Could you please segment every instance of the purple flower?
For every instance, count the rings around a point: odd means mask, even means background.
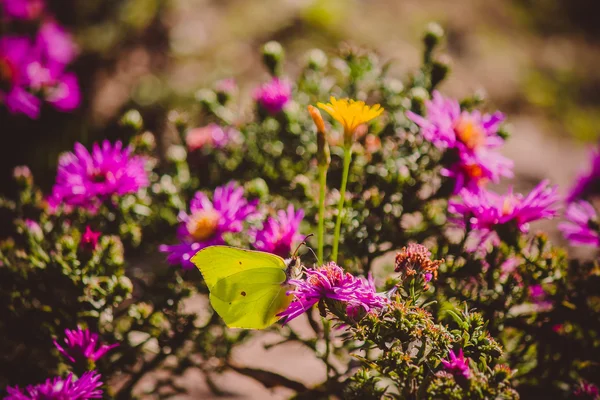
[[[38,240],[42,240],[43,238],[43,231],[40,225],[35,221],[28,219],[25,220],[25,225],[30,235]]]
[[[265,83],[261,87],[257,88],[254,94],[254,99],[272,115],[276,114],[282,111],[285,106],[291,99],[291,85],[288,81],[277,78],[273,78],[271,82]]]
[[[85,231],[81,238],[80,246],[86,249],[95,250],[97,246],[98,241],[101,235],[101,232],[97,232],[93,230],[87,225]]]
[[[600,396],[600,392],[597,386],[591,383],[584,380],[581,380],[576,387],[573,393],[576,397],[579,397],[592,400],[597,400]]]
[[[63,67],[69,64],[76,57],[78,49],[71,35],[60,25],[53,21],[47,21],[39,29],[36,40],[36,47],[45,63],[49,65],[59,65]]]
[[[43,0],[0,0],[0,6],[5,16],[9,18],[25,20],[31,20],[39,18],[44,10],[45,5]]]
[[[539,183],[525,198],[520,194],[512,193],[512,187],[506,195],[500,195],[490,191],[483,190],[477,193],[466,190],[461,191],[459,199],[450,201],[448,205],[448,211],[457,217],[456,222],[462,226],[469,226],[481,239],[480,244],[490,238],[497,244],[496,233],[508,227],[514,227],[524,233],[528,232],[530,222],[546,218],[551,218],[557,215],[557,203],[559,198],[556,186],[552,187],[548,186],[549,181],[545,180]]]
[[[24,114],[31,118],[38,118],[42,101],[27,91],[29,83],[29,79],[27,70],[34,54],[29,38],[17,36],[5,36],[0,39],[0,103],[4,103],[10,112],[15,114],[20,113]]]
[[[465,152],[459,153],[456,157],[456,161],[441,170],[441,175],[455,180],[454,193],[457,194],[464,188],[473,192],[479,192],[489,182],[498,183],[501,177],[505,177],[509,178],[513,177],[513,162],[495,151],[487,149],[479,149],[477,153]]]
[[[599,148],[591,152],[591,161],[589,170],[580,174],[580,175],[577,179],[577,183],[572,187],[567,198],[567,202],[573,202],[579,199],[585,198],[592,195],[600,195],[600,148]]]
[[[563,222],[558,226],[567,240],[574,246],[579,246],[577,245],[600,247],[600,222],[597,213],[591,204],[583,200],[570,204],[566,209],[566,217],[570,222]]]
[[[50,208],[57,208],[60,204],[83,207],[94,212],[102,202],[113,195],[123,195],[136,192],[149,184],[148,176],[145,169],[146,160],[142,157],[132,155],[130,146],[124,149],[120,140],[113,145],[105,140],[102,145],[94,144],[91,154],[81,143],[75,143],[74,152],[65,153],[60,157],[56,181],[49,202]]]
[[[528,289],[530,298],[532,299],[534,303],[538,304],[543,303],[546,298],[546,293],[542,286],[538,284],[534,284],[536,285],[531,285]]]
[[[302,236],[299,232],[299,227],[305,212],[300,208],[296,213],[292,204],[287,207],[287,211],[279,210],[276,218],[269,217],[261,229],[254,229],[250,230],[249,235],[253,240],[254,247],[258,250],[275,254],[285,258],[290,256],[293,244],[302,241]]]
[[[65,347],[61,346],[54,338],[54,345],[67,359],[73,363],[83,360],[88,361],[96,361],[105,355],[110,350],[120,345],[119,344],[105,345],[100,344],[98,334],[90,332],[89,329],[82,330],[80,326],[75,330],[65,329]]]
[[[346,312],[351,317],[355,317],[359,311],[366,312],[384,307],[388,301],[385,297],[377,295],[372,276],[367,279],[354,276],[346,272],[336,264],[332,262],[318,268],[305,270],[306,279],[291,279],[288,284],[295,286],[288,294],[293,294],[295,299],[286,310],[278,315],[284,318],[286,323],[301,315],[322,299],[330,299],[346,303]]]
[[[435,90],[432,100],[425,102],[426,112],[426,118],[409,111],[406,116],[421,128],[422,135],[436,147],[442,150],[448,150],[452,152],[452,160],[442,171],[442,175],[456,179],[455,194],[464,187],[477,192],[480,187],[489,181],[498,182],[501,176],[512,177],[513,162],[494,151],[502,145],[504,141],[498,134],[498,128],[504,120],[504,115],[499,112],[492,114],[483,114],[478,111],[461,111],[459,103],[456,99],[446,98]]]
[[[84,400],[96,398],[102,398],[103,391],[99,389],[102,385],[101,379],[101,375],[94,371],[88,371],[82,375],[79,379],[73,381],[73,373],[70,373],[66,379],[58,377],[47,379],[45,383],[34,385],[29,385],[26,389],[22,390],[18,387],[7,387],[8,395],[3,400]]]
[[[190,204],[190,215],[182,211],[179,216],[180,224],[177,234],[180,243],[173,245],[160,245],[159,250],[168,254],[167,259],[171,265],[180,265],[185,269],[191,269],[195,267],[190,261],[191,257],[199,250],[208,246],[225,244],[224,234],[230,232],[236,233],[242,231],[244,221],[250,216],[256,213],[257,201],[249,202],[244,198],[244,189],[232,182],[224,186],[218,187],[214,191],[212,203],[204,193],[197,192]]]
[[[464,357],[463,351],[464,350],[460,349],[457,356],[451,349],[449,352],[449,360],[441,360],[441,361],[445,368],[447,370],[456,377],[462,377],[468,380],[471,376],[471,372],[468,363],[468,359]]]

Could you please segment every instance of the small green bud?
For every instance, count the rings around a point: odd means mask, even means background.
[[[201,89],[196,92],[195,97],[196,101],[198,101],[203,107],[211,109],[218,104],[218,100],[217,95],[213,90],[207,89]]]
[[[120,121],[120,125],[138,132],[143,128],[143,118],[138,110],[133,109],[128,111],[121,117]]]
[[[315,70],[320,70],[326,67],[327,63],[328,63],[328,59],[326,55],[322,50],[318,49],[311,49],[308,54],[308,68]]]
[[[255,198],[262,199],[266,198],[269,194],[269,188],[266,182],[261,178],[256,178],[250,181],[249,181],[244,184],[244,188],[249,198]]]
[[[427,25],[425,33],[423,37],[423,41],[425,45],[427,50],[431,51],[433,48],[439,44],[444,35],[444,30],[438,23],[432,22]]]
[[[265,44],[262,49],[263,61],[265,65],[273,76],[279,76],[281,73],[281,67],[284,57],[284,52],[283,48],[280,43],[274,41],[270,41]]]

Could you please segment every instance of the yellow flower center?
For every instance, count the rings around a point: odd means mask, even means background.
[[[220,218],[220,214],[217,211],[208,209],[209,210],[201,210],[192,214],[186,226],[188,231],[193,238],[198,241],[202,241],[208,239],[215,233]]]
[[[484,130],[482,126],[474,121],[472,117],[466,116],[461,116],[454,128],[456,134],[459,140],[465,144],[469,149],[473,150],[478,148],[485,144],[485,139],[486,139]]]
[[[342,99],[338,100],[333,97],[330,98],[330,103],[317,103],[318,107],[322,109],[341,124],[344,130],[344,136],[350,140],[357,127],[370,121],[380,115],[381,115],[384,110],[379,104],[372,106],[368,106],[362,101],[358,101],[347,99]]]
[[[510,214],[514,211],[515,207],[515,202],[514,202],[512,197],[508,197],[504,199],[502,209],[502,215],[505,216]]]

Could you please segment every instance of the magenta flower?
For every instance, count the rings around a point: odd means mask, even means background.
[[[586,172],[582,172],[577,179],[577,183],[572,187],[567,197],[567,202],[573,202],[579,199],[584,199],[592,195],[600,195],[600,147],[591,153],[591,160],[589,170]]]
[[[448,211],[458,218],[454,221],[464,227],[469,226],[480,238],[480,244],[491,238],[494,244],[498,242],[497,232],[513,227],[524,233],[528,232],[530,222],[547,218],[552,218],[558,214],[557,203],[559,199],[557,186],[552,187],[548,186],[549,181],[545,180],[539,183],[525,198],[520,194],[512,193],[512,187],[506,195],[500,195],[490,191],[483,190],[477,193],[464,190],[460,193],[459,200],[451,200],[448,205]]]
[[[58,377],[47,379],[45,383],[34,385],[29,385],[26,389],[22,390],[18,387],[6,387],[8,394],[3,400],[85,400],[89,399],[102,398],[103,391],[99,389],[102,385],[101,379],[101,375],[94,371],[88,371],[82,375],[79,379],[73,381],[73,373],[70,373],[66,379]]]
[[[442,363],[446,370],[456,377],[461,377],[467,379],[471,378],[471,372],[468,363],[468,358],[465,358],[462,349],[460,349],[457,356],[451,349],[449,352],[449,360],[441,360]]]
[[[346,272],[336,264],[332,262],[315,269],[309,269],[305,271],[306,279],[293,279],[288,282],[295,288],[287,293],[293,294],[295,299],[286,310],[279,314],[286,323],[308,311],[314,305],[323,299],[337,300],[346,304],[346,312],[351,317],[355,317],[359,311],[368,312],[374,309],[381,309],[389,302],[386,297],[378,295],[371,276],[367,279],[354,276]]]
[[[85,231],[81,238],[80,246],[86,249],[95,250],[97,246],[98,241],[101,235],[101,232],[95,232],[87,225]]]
[[[536,284],[528,287],[529,296],[533,302],[539,305],[548,304],[550,303],[546,301],[547,294],[545,290],[543,289],[542,285]]]
[[[38,118],[41,105],[40,99],[28,92],[29,78],[27,70],[34,54],[29,38],[17,36],[5,36],[0,39],[0,103],[4,103],[10,112],[14,114],[21,113],[26,115],[31,118]]]
[[[42,240],[43,238],[43,231],[40,225],[35,221],[26,218],[25,222],[25,226],[27,230],[27,231],[30,235],[38,240]]]
[[[77,55],[78,49],[71,34],[67,32],[64,28],[54,21],[45,21],[37,33],[36,42],[36,47],[45,63],[51,66],[56,65],[65,66],[72,62]]]
[[[570,221],[559,224],[559,228],[565,237],[572,245],[577,246],[581,245],[588,246],[600,247],[600,221],[596,212],[592,205],[582,200],[571,204],[567,207],[566,214],[566,218]]]
[[[159,250],[168,254],[167,259],[171,265],[180,265],[185,269],[191,269],[195,267],[190,261],[191,257],[199,250],[208,246],[225,244],[224,234],[230,232],[234,233],[242,232],[244,220],[256,213],[257,201],[248,202],[244,197],[244,189],[232,182],[224,186],[218,187],[214,191],[212,203],[204,193],[197,192],[190,204],[190,215],[182,211],[179,216],[180,224],[177,234],[180,243],[173,245],[160,245]]]
[[[53,63],[46,65],[36,61],[29,64],[27,68],[27,76],[30,89],[42,96],[47,102],[51,104],[57,109],[64,112],[72,111],[79,106],[81,99],[78,82],[76,76],[72,73],[64,73],[62,65]]]
[[[296,212],[290,203],[286,211],[278,210],[276,218],[269,217],[261,229],[254,229],[250,230],[249,235],[253,241],[254,247],[258,250],[275,254],[285,258],[290,256],[294,244],[298,243],[303,239],[299,232],[299,226],[304,216],[304,212],[301,208]]]
[[[91,154],[80,142],[75,144],[74,151],[62,155],[59,160],[56,182],[49,200],[50,207],[55,209],[62,204],[69,206],[78,206],[93,211],[97,210],[101,203],[113,195],[121,196],[127,194],[136,192],[140,189],[148,186],[149,182],[146,170],[146,160],[142,157],[132,155],[130,147],[124,148],[120,140],[113,145],[105,140],[102,145],[94,144]]]
[[[588,382],[584,380],[581,380],[576,387],[573,393],[575,397],[578,397],[593,400],[600,398],[600,391],[598,387],[592,383]]]
[[[65,347],[61,346],[55,338],[53,342],[55,346],[67,359],[73,363],[78,362],[83,360],[88,361],[96,361],[105,355],[109,351],[114,348],[119,346],[119,344],[106,345],[100,344],[98,334],[90,332],[89,329],[82,330],[80,326],[75,330],[65,329]]]
[[[288,81],[277,78],[273,78],[270,82],[264,84],[255,91],[254,95],[254,99],[272,115],[276,114],[282,111],[291,98],[291,85]]]
[[[464,187],[477,192],[480,187],[489,181],[498,182],[501,177],[512,177],[513,162],[494,151],[503,145],[504,140],[498,135],[498,128],[504,120],[504,115],[499,112],[492,114],[483,114],[478,111],[461,111],[459,103],[456,99],[446,98],[435,90],[432,100],[425,102],[426,112],[426,118],[409,111],[406,116],[420,127],[422,135],[436,147],[442,150],[447,150],[453,152],[452,161],[442,171],[442,175],[456,179],[455,194]]]
[[[44,0],[0,0],[0,6],[4,15],[8,18],[26,20],[31,20],[39,18],[44,10],[45,6]]]

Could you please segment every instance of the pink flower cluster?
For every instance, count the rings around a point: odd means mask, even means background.
[[[321,300],[330,299],[345,303],[347,315],[354,318],[362,313],[384,308],[388,302],[387,298],[376,293],[375,285],[371,276],[367,279],[360,277],[356,277],[345,271],[335,263],[331,262],[315,269],[307,269],[305,279],[293,279],[288,282],[295,288],[287,293],[293,294],[295,299],[286,310],[279,314],[286,323],[304,313]]]
[[[76,56],[77,48],[70,34],[48,14],[43,0],[1,0],[0,5],[6,20],[15,25],[22,23],[36,26],[36,31],[34,35],[7,33],[0,35],[0,104],[4,104],[12,114],[24,114],[30,118],[38,118],[44,100],[60,111],[67,112],[77,108],[80,103],[80,93],[77,78],[74,73],[68,71],[68,66]]]
[[[436,147],[449,153],[449,160],[442,171],[443,175],[452,178],[455,183],[454,192],[459,193],[463,187],[475,192],[480,190],[490,181],[496,183],[503,177],[512,177],[513,162],[496,151],[502,146],[504,140],[498,133],[499,126],[504,120],[504,115],[499,112],[492,114],[483,114],[478,111],[464,111],[457,100],[445,97],[435,90],[431,101],[425,101],[426,117],[408,111],[406,116],[421,128],[421,134]]]

